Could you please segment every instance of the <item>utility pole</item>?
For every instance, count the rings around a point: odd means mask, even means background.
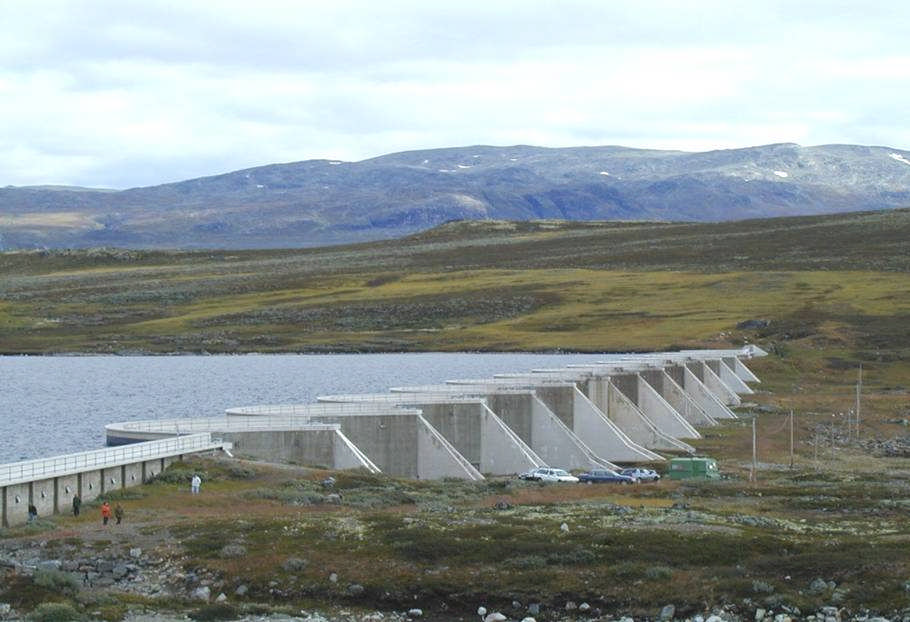
[[[752,466],[750,476],[750,481],[755,482],[757,478],[757,446],[756,441],[757,437],[756,430],[756,421],[757,417],[753,416],[752,421]]]
[[[789,454],[789,468],[791,471],[794,467],[794,413],[791,409],[789,420],[790,435]]]
[[[862,379],[862,363],[859,364],[858,381],[856,387],[855,423],[856,425],[856,437],[859,441],[860,431],[860,413],[861,401]]]
[[[819,469],[818,454],[820,434],[818,427],[817,423],[814,436],[814,456],[815,470],[818,471]]]

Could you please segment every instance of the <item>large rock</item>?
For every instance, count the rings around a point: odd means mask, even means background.
[[[674,618],[676,609],[674,604],[669,604],[662,608],[659,614],[659,619],[663,622],[668,622]]]
[[[237,558],[246,556],[248,550],[243,545],[237,544],[228,544],[221,548],[220,555],[223,558]]]
[[[190,597],[194,599],[208,601],[211,596],[211,589],[207,586],[202,586],[196,589],[192,593]]]

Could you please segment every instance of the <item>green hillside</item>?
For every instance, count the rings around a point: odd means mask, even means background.
[[[711,224],[512,222],[456,222],[402,240],[306,250],[207,252],[156,252],[109,250],[19,252],[0,254],[0,350],[5,353],[112,352],[271,352],[411,350],[652,350],[701,345],[738,345],[748,338],[771,342],[818,338],[859,358],[906,355],[910,300],[910,210]],[[750,318],[770,321],[760,332],[737,330],[735,325]]]

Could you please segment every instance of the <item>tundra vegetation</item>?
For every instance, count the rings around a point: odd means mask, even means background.
[[[96,351],[292,351],[398,349],[532,349],[637,350],[758,344],[772,353],[749,364],[763,381],[737,419],[704,430],[697,451],[716,457],[728,479],[711,482],[662,482],[628,487],[535,484],[502,477],[481,482],[400,480],[380,475],[207,458],[175,464],[156,481],[119,496],[128,518],[123,529],[101,530],[90,507],[80,516],[43,517],[38,525],[1,531],[0,556],[33,549],[42,557],[67,560],[123,553],[137,546],[158,565],[159,591],[138,590],[139,580],[92,591],[64,576],[7,572],[0,586],[0,601],[42,619],[72,615],[118,620],[134,609],[187,611],[201,619],[310,608],[397,611],[420,607],[429,619],[472,619],[479,604],[520,620],[535,603],[539,620],[629,616],[657,618],[662,606],[673,603],[677,619],[707,614],[720,606],[746,620],[765,613],[804,617],[832,606],[845,618],[879,613],[898,619],[910,613],[910,404],[907,397],[910,347],[910,211],[713,225],[574,223],[454,223],[399,242],[303,251],[176,253],[121,251],[13,253],[0,256],[8,293],[0,309],[5,348],[11,352]],[[863,367],[862,417],[857,435],[851,411],[859,365]],[[228,602],[201,606],[190,590],[203,582]],[[205,494],[189,496],[186,483],[194,470],[205,473]],[[753,416],[757,422],[758,466],[754,482],[750,476]],[[795,413],[793,467],[789,451],[789,412]],[[568,602],[590,604],[589,611],[565,610]]]

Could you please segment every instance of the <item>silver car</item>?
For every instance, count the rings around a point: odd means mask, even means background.
[[[572,475],[563,469],[546,467],[540,467],[521,474],[520,473],[519,478],[531,481],[557,482],[578,483],[578,478]]]

